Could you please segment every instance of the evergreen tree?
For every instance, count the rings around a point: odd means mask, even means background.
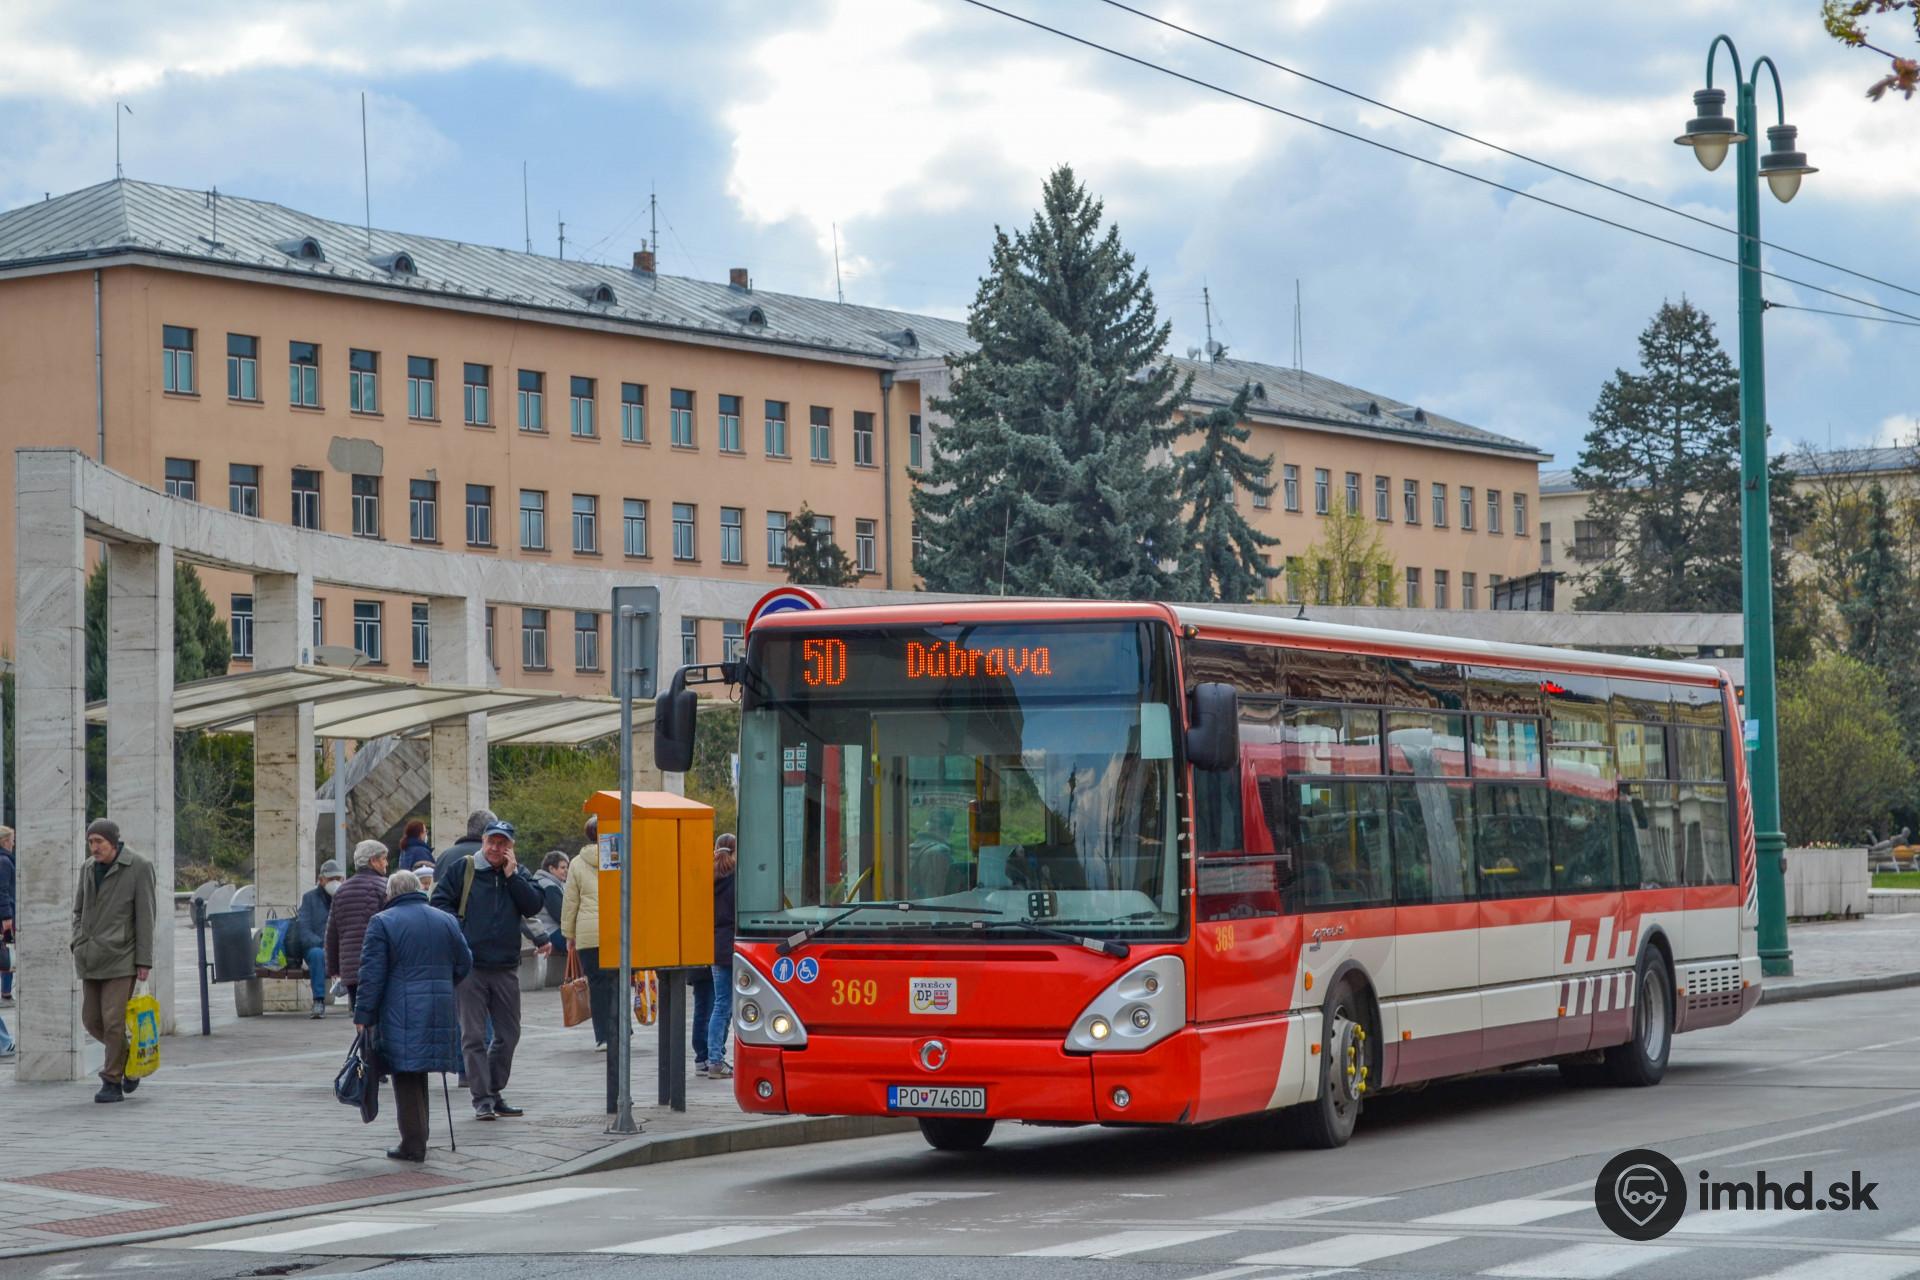
[[[789,524],[787,532],[787,581],[792,584],[837,587],[851,586],[858,582],[859,575],[845,551],[834,542],[830,531],[805,504]]]
[[[1300,558],[1288,560],[1289,596],[1313,603],[1342,606],[1393,606],[1397,567],[1382,541],[1376,521],[1340,502],[1323,518],[1321,535]]]
[[[1252,432],[1243,422],[1251,385],[1241,389],[1229,406],[1215,409],[1189,425],[1199,440],[1176,458],[1177,492],[1188,512],[1181,566],[1185,597],[1192,601],[1246,603],[1261,595],[1280,571],[1270,563],[1263,549],[1279,545],[1279,540],[1252,527],[1235,506],[1236,490],[1268,498],[1274,487],[1270,480],[1273,458],[1257,459],[1243,449]]]
[[[1735,613],[1741,608],[1740,439],[1737,371],[1715,337],[1711,320],[1684,299],[1678,304],[1664,303],[1640,337],[1641,372],[1618,370],[1603,387],[1590,419],[1593,425],[1574,473],[1577,484],[1592,495],[1588,516],[1615,554],[1589,574],[1580,609]],[[1786,552],[1806,516],[1806,503],[1793,491],[1791,474],[1778,457],[1770,463],[1776,618],[1792,619],[1797,598],[1786,571]],[[1811,637],[1790,629],[1776,636],[1776,647],[1783,660],[1806,650]]]
[[[1179,497],[1167,453],[1179,430],[1173,415],[1192,385],[1165,358],[1169,327],[1159,322],[1149,284],[1111,225],[1102,230],[1103,209],[1062,165],[1044,185],[1042,204],[1025,232],[996,231],[989,272],[982,280],[967,321],[976,350],[952,361],[954,393],[932,407],[950,417],[911,496],[925,542],[918,566],[930,590],[1108,598],[1155,598],[1175,593],[1182,538]]]
[[[1876,480],[1868,490],[1864,544],[1853,556],[1849,599],[1839,608],[1846,628],[1845,648],[1850,656],[1886,671],[1908,664],[1915,650],[1915,617],[1906,568],[1896,548],[1893,522],[1885,489]]]

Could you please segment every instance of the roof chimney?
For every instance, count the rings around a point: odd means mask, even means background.
[[[633,267],[635,271],[651,274],[655,272],[655,252],[651,249],[644,249],[633,252]]]
[[[744,267],[734,267],[729,270],[729,283],[732,288],[743,290],[751,289],[748,269]]]

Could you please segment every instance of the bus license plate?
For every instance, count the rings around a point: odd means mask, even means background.
[[[984,1112],[986,1108],[986,1091],[984,1087],[958,1087],[903,1085],[888,1085],[888,1110],[914,1112]]]

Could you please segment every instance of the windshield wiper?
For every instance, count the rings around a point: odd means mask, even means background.
[[[976,921],[962,924],[948,924],[946,928],[980,932],[999,929],[1021,929],[1076,945],[1097,953],[1102,953],[1118,958],[1126,958],[1130,953],[1130,946],[1125,942],[1113,939],[1103,940],[1077,935],[1030,918],[1024,918],[1017,920]],[[927,927],[932,931],[939,931],[942,926],[935,924]]]
[[[834,916],[809,926],[785,939],[777,945],[776,953],[783,956],[803,945],[817,935],[862,911],[882,909],[908,913],[915,912],[941,914],[998,915],[997,911],[987,908],[927,905],[909,901],[883,902],[876,901],[853,904]]]

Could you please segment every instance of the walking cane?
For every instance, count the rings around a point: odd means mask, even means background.
[[[450,1102],[450,1092],[448,1088],[446,1073],[442,1072],[443,1100],[445,1102],[449,1133],[450,1151],[457,1152],[457,1142],[455,1138],[453,1120]]]

